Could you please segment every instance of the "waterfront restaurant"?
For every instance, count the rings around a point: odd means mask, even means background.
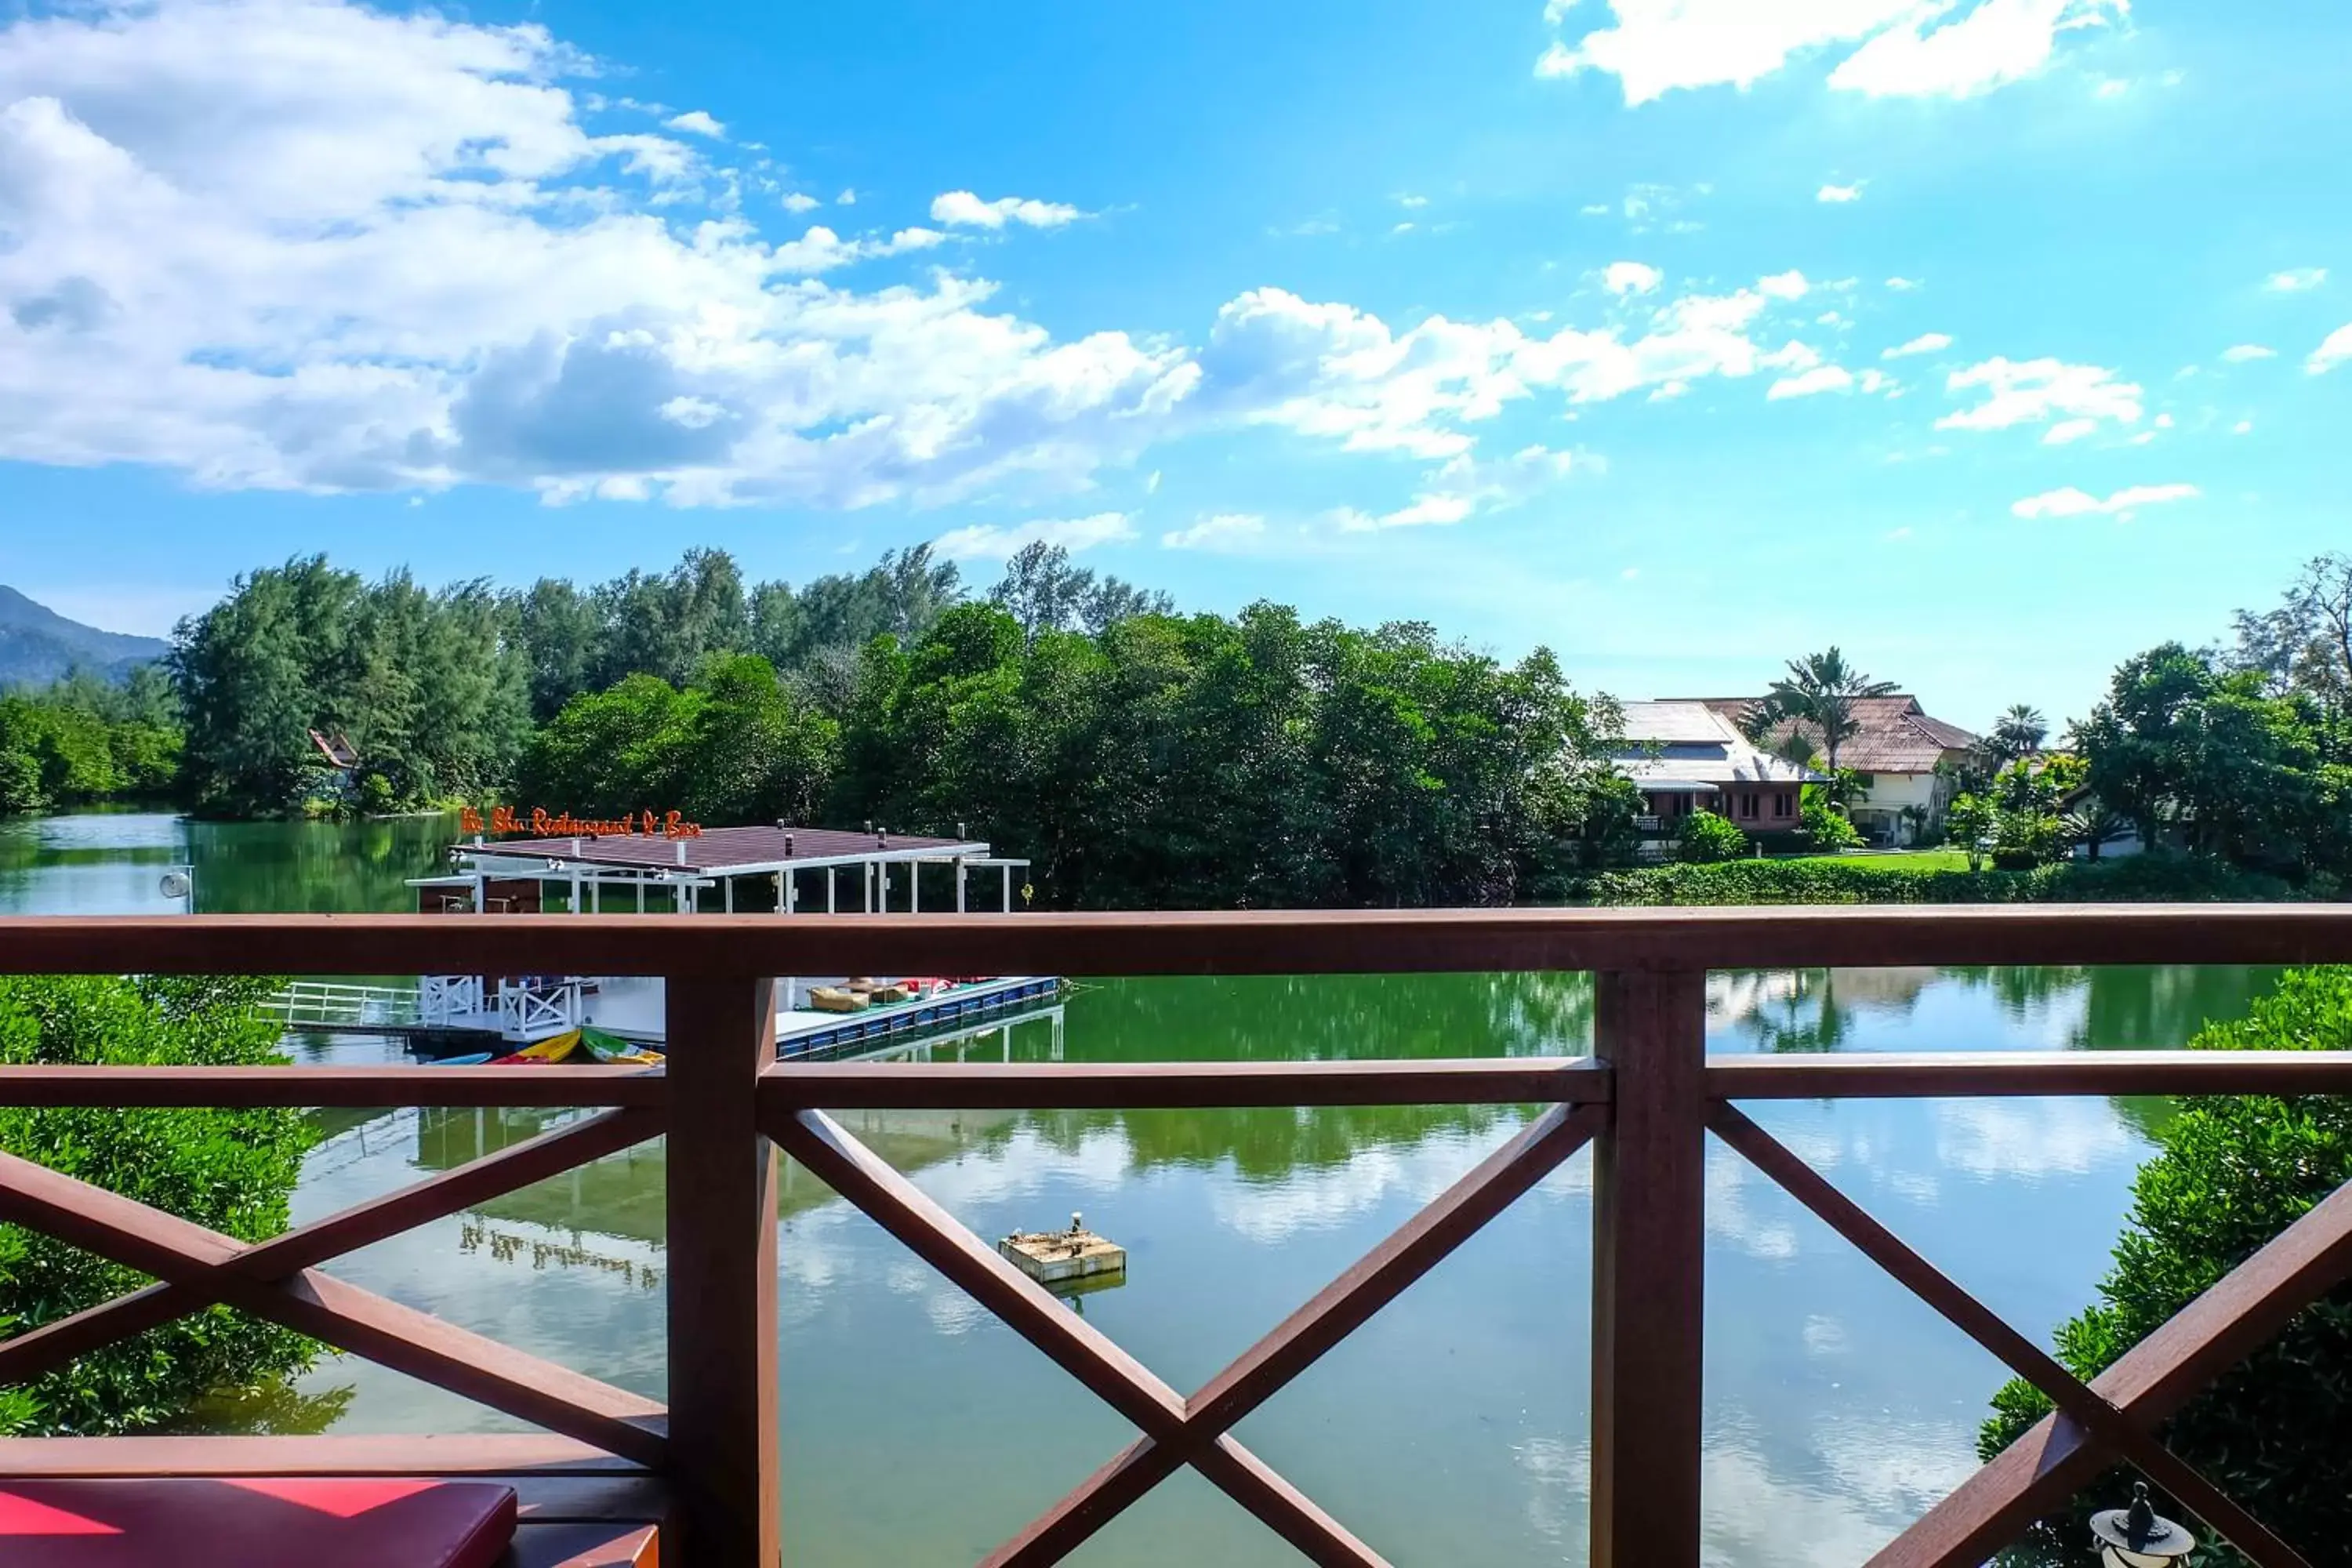
[[[928,880],[934,911],[1009,913],[1031,900],[1026,859],[996,856],[988,843],[965,837],[930,837],[780,824],[704,827],[672,812],[605,821],[499,809],[462,818],[470,838],[448,847],[446,873],[415,879],[420,914],[677,912],[867,914],[923,911]],[[466,1049],[486,1036],[524,1045],[588,1026],[648,1047],[665,1042],[665,987],[659,979],[625,976],[442,974],[421,977],[419,1021]],[[888,977],[790,976],[778,980],[778,1054],[803,1055],[1051,996],[1059,985],[1051,976]]]

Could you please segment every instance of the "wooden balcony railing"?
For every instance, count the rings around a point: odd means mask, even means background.
[[[2352,1053],[2095,1053],[1708,1058],[1704,1041],[1706,971],[1836,965],[2352,963],[2352,909],[2230,907],[1279,913],[985,917],[504,917],[491,922],[394,917],[0,920],[0,973],[438,973],[478,968],[488,947],[503,970],[667,976],[668,1068],[0,1068],[0,1105],[593,1106],[601,1114],[251,1247],[15,1159],[0,1159],[0,1218],[45,1230],[154,1276],[144,1290],[0,1342],[0,1382],[21,1381],[122,1336],[223,1300],[539,1425],[667,1488],[665,1558],[698,1568],[770,1568],[779,1558],[775,1150],[782,1147],[1113,1407],[1139,1436],[987,1563],[1055,1563],[1178,1468],[1196,1469],[1317,1563],[1373,1565],[1384,1559],[1234,1438],[1235,1426],[1583,1145],[1595,1147],[1591,1563],[1599,1568],[1693,1568],[1699,1563],[1706,1136],[1713,1131],[1979,1344],[2048,1394],[2058,1410],[1875,1555],[1877,1568],[1976,1565],[2111,1463],[2133,1464],[2263,1568],[2305,1562],[2160,1444],[2160,1422],[2352,1272],[2352,1189],[2333,1195],[2087,1385],[1971,1297],[1738,1110],[1738,1101],[1792,1098],[2352,1092]],[[828,1116],[828,1108],[1050,1109],[1535,1103],[1548,1110],[1212,1381],[1188,1395],[1165,1384],[1011,1267]],[[770,975],[788,973],[1342,973],[1581,969],[1596,973],[1595,1052],[1590,1058],[1208,1065],[773,1064]],[[339,1282],[323,1266],[354,1248],[667,1131],[669,1393],[666,1408]],[[141,1440],[21,1439],[0,1444],[0,1475],[123,1473],[151,1462]],[[441,1439],[435,1468],[478,1472],[524,1467],[514,1439]],[[212,1458],[174,1442],[172,1467],[215,1473],[253,1458],[232,1438]],[[376,1447],[364,1463],[379,1470],[416,1459]]]

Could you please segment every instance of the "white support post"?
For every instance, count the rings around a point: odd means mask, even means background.
[[[646,910],[646,880],[640,872],[635,879],[635,894],[636,912],[642,915]]]
[[[730,877],[722,879],[724,904],[724,911],[729,914],[734,913],[734,878]]]
[[[826,870],[826,910],[829,915],[837,912],[836,882],[836,868],[828,867]]]
[[[1002,866],[1003,877],[1003,904],[1002,912],[1010,914],[1012,891],[1011,879],[1012,864],[1008,861]]]
[[[956,909],[960,914],[967,911],[966,879],[967,868],[963,860],[958,857],[955,866]]]
[[[909,874],[909,886],[910,913],[919,913],[919,861],[910,861],[907,864]]]

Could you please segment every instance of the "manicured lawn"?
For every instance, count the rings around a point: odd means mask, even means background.
[[[1864,866],[1924,874],[1943,871],[1964,871],[1968,869],[1967,856],[1959,849],[1935,849],[1923,851],[1881,852],[1865,851],[1848,854],[1777,858],[1798,861],[1814,861]]]

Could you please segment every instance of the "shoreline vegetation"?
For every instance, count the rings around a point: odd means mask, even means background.
[[[1610,695],[1578,690],[1547,649],[1509,664],[1417,622],[1360,628],[1263,602],[1233,615],[1180,614],[1165,595],[1075,566],[1065,550],[1038,543],[1017,553],[984,595],[919,545],[858,573],[751,584],[724,552],[690,549],[670,572],[501,590],[480,579],[428,590],[402,571],[371,583],[315,555],[245,574],[213,609],[182,623],[163,664],[0,696],[0,816],[167,797],[203,820],[384,816],[509,801],[586,820],[871,822],[905,834],[968,831],[1035,864],[1046,904],[1066,909],[1855,902],[2340,897],[2352,855],[2352,557],[2314,561],[2275,610],[2241,615],[2233,649],[2162,646],[2123,661],[2102,700],[2046,751],[2041,714],[2020,704],[1950,773],[1949,846],[1940,855],[1823,853],[1859,845],[1846,809],[1870,781],[1835,765],[1803,790],[1806,856],[1757,860],[1741,828],[1695,812],[1664,866],[1644,861],[1642,795],[1623,773],[1622,714]],[[1772,699],[1835,741],[1846,697],[1883,687],[1832,650],[1790,663]],[[2067,857],[2129,835],[2152,847],[2136,867]]]

